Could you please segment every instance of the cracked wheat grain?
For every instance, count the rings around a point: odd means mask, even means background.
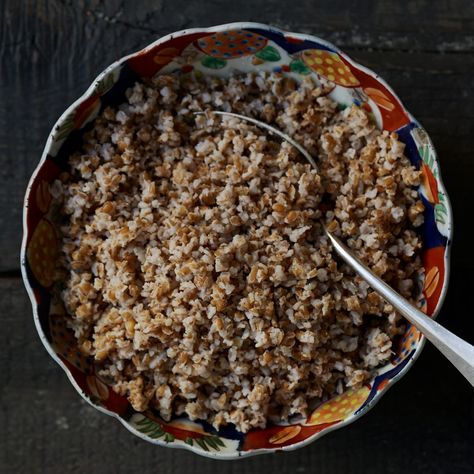
[[[334,256],[320,225],[321,219],[379,274],[406,297],[415,298],[417,275],[423,270],[418,254],[421,244],[414,228],[422,223],[423,207],[416,190],[421,175],[410,164],[396,135],[378,131],[365,110],[353,106],[341,111],[327,95],[328,91],[307,79],[301,85],[283,76],[261,74],[197,80],[184,76],[158,76],[127,91],[127,102],[116,109],[106,108],[84,138],[82,149],[70,157],[70,171],[53,184],[52,192],[61,210],[62,253],[57,278],[68,319],[83,352],[95,359],[100,374],[139,411],[154,407],[164,419],[183,412],[193,419],[205,419],[217,427],[233,422],[241,432],[295,415],[307,416],[311,405],[349,387],[357,387],[371,378],[373,369],[390,360],[394,338],[403,331],[403,323],[395,310]],[[253,116],[277,126],[300,142],[317,159],[319,170],[314,170],[286,143],[281,143],[256,128],[232,118],[193,115],[194,110],[219,109]]]

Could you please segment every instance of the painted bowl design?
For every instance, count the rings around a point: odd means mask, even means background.
[[[205,422],[194,422],[182,417],[166,422],[153,412],[136,413],[124,397],[119,396],[96,375],[93,363],[77,350],[75,339],[64,323],[64,309],[53,301],[51,291],[53,270],[57,256],[57,235],[53,222],[49,186],[67,167],[68,156],[79,146],[82,134],[90,128],[93,120],[104,107],[124,102],[125,90],[144,77],[164,73],[229,75],[237,71],[275,71],[299,79],[311,73],[317,81],[332,85],[331,97],[343,107],[355,104],[368,110],[380,128],[397,133],[406,146],[406,152],[412,163],[424,172],[419,192],[425,207],[425,222],[421,229],[425,272],[421,306],[430,316],[436,316],[446,293],[448,278],[449,250],[452,232],[452,217],[448,198],[440,176],[439,165],[434,148],[426,132],[405,108],[392,89],[373,72],[355,62],[333,45],[314,36],[285,32],[266,25],[254,23],[235,23],[206,29],[190,29],[163,37],[141,51],[120,59],[99,75],[87,91],[63,113],[49,136],[42,157],[29,183],[25,198],[24,217],[24,231],[21,256],[23,278],[32,303],[35,322],[41,339],[51,356],[63,369],[79,393],[96,408],[119,419],[131,432],[154,444],[186,448],[200,454],[216,458],[230,459],[261,453],[296,449],[359,418],[377,402],[390,386],[404,374],[417,358],[423,346],[424,338],[414,327],[409,326],[389,365],[379,368],[371,383],[357,390],[349,390],[317,407],[309,417],[284,425],[273,425],[244,434],[229,425],[218,432]]]

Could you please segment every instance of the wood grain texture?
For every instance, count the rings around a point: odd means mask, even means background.
[[[215,24],[241,19],[268,22],[288,29],[315,33],[334,42],[364,64],[381,74],[395,89],[413,114],[424,124],[438,148],[448,189],[469,182],[458,177],[474,170],[474,163],[470,158],[472,124],[474,120],[474,80],[472,73],[474,62],[474,2],[467,0],[429,2],[418,0],[410,3],[409,16],[400,2],[390,1],[369,2],[363,1],[350,2],[350,11],[344,1],[326,1],[322,2],[294,1],[290,12],[282,8],[277,0],[246,2],[218,1],[192,2],[182,0],[168,1],[115,1],[2,0],[0,11],[0,147],[0,201],[8,213],[0,213],[0,272],[17,272],[21,229],[21,204],[27,182],[39,159],[49,131],[59,116],[88,86],[96,75],[112,62],[125,54],[139,49],[163,34],[187,27]],[[453,201],[456,214],[462,210],[465,200]],[[466,234],[462,228],[457,237],[463,239]]]
[[[59,367],[51,360],[39,341],[31,317],[31,309],[19,277],[19,249],[21,234],[21,206],[26,184],[38,161],[50,129],[62,111],[84,91],[98,73],[116,59],[142,47],[163,34],[185,28],[242,20],[261,21],[292,30],[313,33],[328,39],[383,76],[392,85],[412,113],[422,122],[432,137],[440,155],[444,180],[453,203],[456,230],[450,291],[439,320],[449,328],[473,343],[473,324],[469,309],[469,295],[474,285],[474,260],[472,256],[470,215],[474,198],[472,144],[474,117],[474,4],[471,0],[354,1],[332,0],[292,0],[290,9],[280,0],[201,0],[107,0],[0,0],[0,313],[3,325],[0,331],[0,473],[214,473],[365,473],[424,473],[461,474],[474,472],[474,402],[472,389],[431,346],[426,349],[410,373],[385,396],[378,406],[361,420],[297,452],[224,463],[207,460],[185,452],[159,448],[138,440],[116,421],[94,410],[81,400]]]

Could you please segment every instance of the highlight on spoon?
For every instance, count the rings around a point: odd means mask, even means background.
[[[317,170],[317,166],[315,161],[308,151],[290,136],[278,129],[266,123],[256,119],[239,114],[231,112],[219,111],[210,111],[204,111],[194,112],[194,115],[206,115],[206,113],[211,113],[217,115],[234,117],[251,123],[265,129],[278,136],[289,143],[301,153],[310,163]]]
[[[445,328],[414,306],[407,300],[376,275],[361,261],[335,236],[331,232],[324,228],[326,234],[330,240],[333,247],[336,251],[367,283],[399,312],[403,316],[420,330],[437,348],[464,376],[473,387],[474,385],[474,347]]]

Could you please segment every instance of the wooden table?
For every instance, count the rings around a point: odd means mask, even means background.
[[[32,473],[252,473],[415,473],[472,474],[474,470],[474,411],[472,387],[429,345],[408,375],[385,396],[377,407],[355,424],[333,433],[297,452],[224,463],[201,458],[188,452],[165,449],[145,443],[127,432],[118,422],[94,410],[79,397],[60,368],[50,359],[37,337],[19,270],[22,200],[27,182],[38,161],[48,133],[61,112],[85,90],[94,77],[112,61],[140,48],[164,34],[189,27],[217,24],[241,19],[266,22],[294,31],[312,32],[337,44],[360,62],[380,73],[396,90],[411,112],[424,124],[437,146],[447,187],[454,205],[455,233],[450,291],[439,319],[445,326],[473,342],[473,312],[470,298],[474,288],[474,260],[472,254],[472,232],[474,181],[474,2],[470,0],[354,1],[332,0],[322,1],[168,0],[101,1],[97,0],[0,0],[0,315],[2,324],[0,332],[0,472],[7,474]]]

